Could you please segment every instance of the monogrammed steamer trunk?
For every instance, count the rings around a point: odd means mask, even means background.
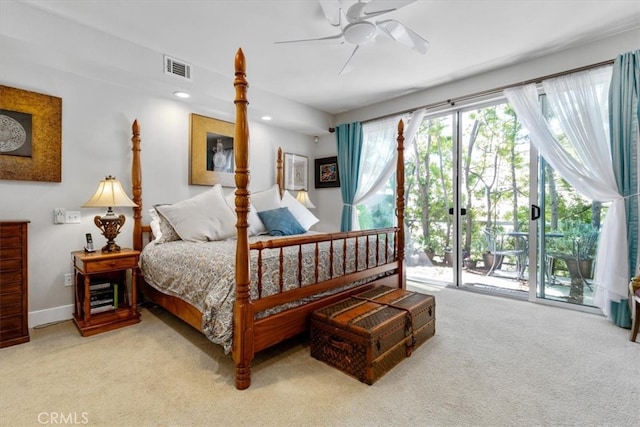
[[[412,351],[435,334],[435,297],[385,286],[376,286],[370,290],[353,296],[334,304],[315,311],[311,317],[311,356],[341,370],[367,384],[372,384],[383,375],[405,358],[411,355]]]

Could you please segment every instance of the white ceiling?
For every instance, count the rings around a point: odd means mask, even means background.
[[[350,72],[337,75],[354,48],[347,43],[331,42],[304,44],[273,44],[277,41],[328,36],[337,32],[326,20],[317,0],[190,1],[168,0],[157,1],[135,0],[27,0],[26,3],[184,61],[233,78],[231,60],[239,46],[247,56],[248,76],[251,86],[332,114],[337,114],[398,96],[596,40],[640,25],[640,0],[574,0],[457,0],[417,1],[383,17],[402,22],[431,43],[427,55],[422,55],[385,37],[378,37],[375,43],[363,46],[352,60]]]

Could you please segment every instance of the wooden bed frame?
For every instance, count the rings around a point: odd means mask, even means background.
[[[233,317],[233,335],[232,354],[235,366],[235,384],[237,389],[247,389],[251,383],[251,364],[255,353],[307,330],[309,315],[315,310],[378,284],[405,288],[404,245],[403,226],[384,229],[297,236],[270,240],[250,244],[248,237],[248,216],[250,203],[249,180],[249,130],[247,114],[247,86],[245,60],[243,52],[240,48],[235,57],[235,77],[234,81],[236,113],[234,143],[235,171],[235,209],[237,216],[236,284]],[[304,245],[316,245],[316,283],[262,298],[252,299],[250,295],[250,254],[254,251]],[[392,242],[392,256],[380,263],[361,270],[317,282],[317,250],[319,242],[345,241],[352,238],[371,240],[377,245]],[[134,210],[133,245],[135,250],[142,250],[145,243],[151,240],[151,228],[142,224],[142,178],[140,156],[140,127],[137,119],[132,126],[132,174],[133,200],[138,206]],[[145,282],[140,271],[136,271],[139,287],[144,298],[164,308],[198,330],[202,332],[202,314],[195,307],[176,297],[164,294]],[[287,309],[276,314],[257,319],[255,313],[312,295],[340,287],[348,283],[382,275],[387,274],[375,280],[294,308]],[[397,192],[396,205],[397,224],[404,224],[404,187],[403,124],[400,120],[398,127]],[[282,178],[281,150],[279,150],[277,169],[277,181],[280,186]]]

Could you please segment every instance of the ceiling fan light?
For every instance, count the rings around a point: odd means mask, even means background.
[[[362,21],[360,22],[356,22],[348,25],[344,28],[343,33],[345,40],[350,43],[358,45],[366,43],[374,40],[376,34],[377,28],[373,23],[366,21]]]

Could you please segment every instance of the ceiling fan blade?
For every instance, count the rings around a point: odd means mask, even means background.
[[[355,54],[359,48],[359,44],[358,46],[357,44],[355,48],[348,59],[340,71],[339,74],[340,75],[347,69],[347,65],[348,65]]]
[[[368,18],[376,16],[397,10],[403,7],[416,1],[417,0],[372,0],[365,4],[362,10],[363,16],[364,18]]]
[[[382,31],[394,40],[417,51],[422,54],[426,54],[429,44],[427,40],[396,20],[385,20],[383,21],[377,21],[376,24]]]
[[[330,25],[338,27],[340,26],[341,16],[341,6],[338,0],[318,0],[320,5],[327,20],[329,21]]]
[[[317,38],[306,39],[302,39],[283,41],[277,41],[273,43],[275,44],[279,44],[296,43],[307,42],[322,41],[337,40],[342,38],[344,34],[340,33],[335,35]]]

